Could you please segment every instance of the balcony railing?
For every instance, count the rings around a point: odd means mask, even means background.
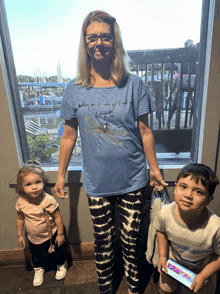
[[[154,50],[148,50],[126,51],[131,59],[130,70],[141,76],[149,88],[154,98],[156,109],[156,118],[158,125],[151,114],[150,124],[152,129],[170,129],[191,128],[192,126],[196,84],[196,69],[198,61],[198,49],[195,47],[186,47],[186,48]],[[171,119],[175,117],[175,121]]]
[[[196,99],[196,83],[199,51],[197,47],[189,47],[173,49],[153,50],[142,50],[126,51],[131,59],[130,66],[130,70],[140,76],[148,86],[153,96],[156,107],[156,112],[150,115],[149,123],[154,135],[157,153],[164,152],[157,147],[162,145],[166,153],[172,153],[193,152],[194,148],[193,135],[195,131],[195,125],[194,120],[196,123],[195,111],[197,102]]]

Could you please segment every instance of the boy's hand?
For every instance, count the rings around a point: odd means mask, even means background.
[[[159,271],[157,272],[162,273],[162,268],[163,268],[165,273],[168,274],[167,265],[167,258],[165,257],[160,257],[158,261],[158,266],[157,264],[158,270]]]
[[[55,242],[55,245],[56,243],[59,248],[65,241],[65,239],[63,233],[62,235],[57,235]]]
[[[25,242],[23,236],[19,236],[18,239],[18,243],[20,247],[24,248],[25,246]]]
[[[206,279],[200,274],[198,274],[194,279],[192,285],[190,286],[190,290],[193,290],[194,293],[196,293],[202,288],[206,281]]]

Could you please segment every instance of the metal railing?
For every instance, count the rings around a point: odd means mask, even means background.
[[[173,49],[153,50],[141,50],[127,51],[128,54],[131,60],[130,65],[130,70],[140,76],[148,86],[153,96],[156,107],[156,116],[150,115],[150,127],[155,130],[168,129],[173,129],[178,130],[181,128],[192,128],[192,124],[195,106],[196,76],[196,71],[198,60],[198,48],[194,47],[190,47]]]

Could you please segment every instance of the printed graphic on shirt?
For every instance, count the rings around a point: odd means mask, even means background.
[[[109,108],[109,110],[102,112],[102,111],[94,113],[96,118],[114,117],[113,110],[114,110],[116,106],[121,105],[131,104],[132,103],[128,101],[124,101],[124,99],[120,99],[112,103],[109,103],[108,99],[106,103],[87,103],[87,101],[82,101],[82,102],[78,104],[78,108],[87,107],[89,111],[92,107],[106,107],[106,109]]]
[[[96,121],[90,117],[89,116],[85,116],[85,119],[88,124],[91,127],[89,128],[85,128],[85,132],[91,135],[96,135],[100,134],[100,138],[98,143],[97,152],[99,151],[102,139],[104,135],[107,135],[107,137],[112,143],[116,145],[121,146],[123,145],[123,142],[119,139],[117,138],[128,136],[129,134],[126,130],[110,129],[109,126],[111,126],[107,123],[105,123],[101,125]]]
[[[190,263],[195,264],[208,257],[213,252],[211,246],[210,248],[202,249],[192,249],[186,246],[172,242],[172,247],[174,251],[179,257],[181,259],[185,261]]]

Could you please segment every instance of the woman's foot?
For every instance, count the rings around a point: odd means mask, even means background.
[[[41,268],[34,268],[34,273],[35,271],[33,283],[34,286],[38,286],[42,285],[44,277],[44,269],[40,267]]]

